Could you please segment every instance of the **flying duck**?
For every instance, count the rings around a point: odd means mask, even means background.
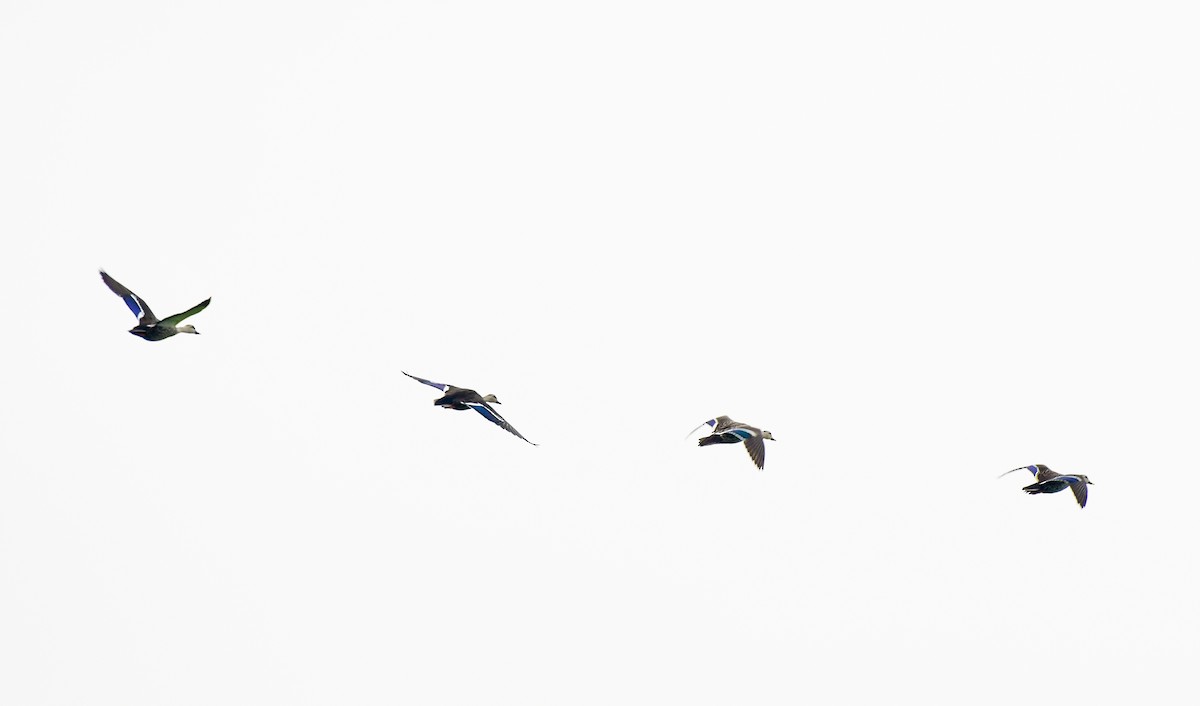
[[[1030,494],[1055,493],[1070,487],[1076,498],[1081,509],[1086,506],[1088,490],[1086,486],[1092,484],[1086,475],[1078,474],[1060,474],[1053,471],[1043,464],[1037,464],[1010,470],[1004,473],[1000,477],[1016,471],[1026,470],[1032,473],[1036,482],[1021,489]]]
[[[105,284],[126,303],[135,316],[139,317],[138,325],[128,332],[149,341],[159,341],[181,333],[199,334],[192,325],[179,325],[183,320],[196,314],[203,310],[209,305],[211,298],[207,299],[189,310],[159,320],[153,313],[143,299],[118,282],[101,269],[100,274]]]
[[[708,436],[699,439],[699,446],[706,446],[716,444],[744,443],[746,449],[755,465],[762,471],[765,464],[765,450],[764,439],[775,440],[771,432],[762,430],[733,420],[723,415],[698,425],[692,432],[701,428],[706,424],[713,428],[713,433]]]
[[[407,376],[424,384],[437,388],[445,394],[433,402],[437,406],[457,410],[473,409],[485,418],[507,431],[533,445],[537,445],[527,439],[515,428],[504,419],[490,404],[501,404],[493,393],[482,397],[475,390],[462,388],[435,382],[400,371]]]

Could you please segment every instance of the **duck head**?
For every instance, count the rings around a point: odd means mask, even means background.
[[[493,404],[501,404],[494,394],[487,394],[483,399],[485,402]]]
[[[775,440],[775,439],[771,433],[771,432],[764,430],[762,433],[762,438],[764,439],[771,440]]]
[[[199,332],[195,329],[193,325],[188,324],[176,327],[176,331],[180,333],[186,333],[195,334],[199,335]]]

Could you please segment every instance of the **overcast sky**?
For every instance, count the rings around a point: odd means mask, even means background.
[[[1195,509],[1200,345],[1197,338],[1200,115],[1195,9],[1188,3],[401,2],[9,2],[0,9],[0,219],[5,269],[0,464],[0,703],[19,705],[505,704],[1068,703],[1195,703],[1200,621]],[[150,344],[127,333],[136,320],[96,275],[101,266],[165,316],[214,299],[190,321],[201,333]],[[698,448],[686,431],[721,413],[774,432],[761,473],[738,446]],[[437,394],[400,371],[498,395],[501,411],[537,448],[473,415],[432,407]],[[1094,480],[1085,510],[1068,494],[1025,496],[1028,474],[996,475],[1035,462]]]

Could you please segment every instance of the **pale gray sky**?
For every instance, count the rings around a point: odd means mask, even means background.
[[[1200,620],[1195,511],[1200,344],[1195,333],[1200,137],[1195,10],[1186,3],[636,3],[8,2],[0,12],[0,231],[5,235],[3,443],[0,447],[0,704],[381,704],[1194,703]],[[125,333],[136,321],[99,279],[102,266],[165,317],[213,296],[193,335],[150,344]],[[721,413],[773,431],[762,473],[734,446],[698,449],[686,430]],[[499,395],[502,411],[536,448],[468,413],[434,409],[435,393],[399,370]],[[1094,480],[1086,510],[1067,493],[1029,498],[1011,468],[1038,462]]]

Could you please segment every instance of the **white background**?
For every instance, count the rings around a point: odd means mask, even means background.
[[[1188,3],[337,2],[6,2],[0,14],[0,173],[4,332],[0,442],[0,704],[335,704],[890,703],[1195,703],[1200,624],[1195,511],[1198,417],[1196,203],[1200,158],[1196,23]],[[99,280],[102,266],[165,316],[214,297],[193,323],[201,333],[148,344],[124,332],[136,321]],[[735,446],[699,449],[685,431],[720,413],[773,431],[763,473]],[[468,413],[433,408],[436,391],[401,376],[400,370],[500,396],[502,412],[536,448]],[[1092,477],[1090,504],[1081,511],[1070,494],[1025,496],[1028,474],[996,475],[1033,462]]]

